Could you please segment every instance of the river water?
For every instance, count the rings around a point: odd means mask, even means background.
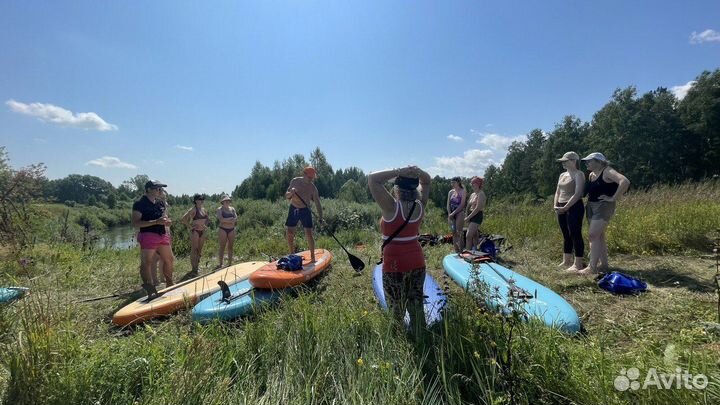
[[[137,231],[131,225],[124,225],[110,228],[100,235],[96,243],[96,247],[101,248],[126,249],[137,247],[137,243],[135,239]]]

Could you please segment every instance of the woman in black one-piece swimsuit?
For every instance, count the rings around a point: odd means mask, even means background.
[[[590,258],[588,266],[577,273],[582,274],[595,274],[601,270],[608,271],[608,251],[606,237],[606,230],[610,220],[615,211],[616,202],[627,190],[630,184],[627,178],[609,166],[609,162],[602,153],[595,152],[582,159],[590,172],[587,185],[588,201],[586,209],[586,214],[589,224]]]

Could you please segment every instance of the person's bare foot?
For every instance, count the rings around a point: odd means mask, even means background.
[[[581,257],[575,257],[574,262],[572,266],[566,269],[567,272],[577,272],[584,268],[583,262],[583,258]]]
[[[582,269],[579,269],[573,265],[565,270],[566,272],[571,273],[577,273]]]
[[[576,274],[585,275],[596,275],[594,274],[598,273],[589,266],[588,266],[583,269],[576,272]]]
[[[557,267],[566,268],[567,268],[573,264],[572,259],[573,261],[572,254],[563,254],[563,259],[561,263],[557,265],[559,266]]]

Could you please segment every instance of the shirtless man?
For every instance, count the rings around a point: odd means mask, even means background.
[[[286,235],[290,254],[295,253],[294,249],[295,245],[294,243],[295,233],[298,222],[302,223],[311,253],[311,262],[315,262],[315,245],[313,235],[313,223],[311,210],[304,202],[310,203],[314,200],[318,215],[318,221],[322,223],[323,213],[317,188],[313,183],[317,175],[316,170],[312,167],[306,167],[303,171],[303,176],[292,179],[284,196],[291,202],[286,222],[287,231]]]

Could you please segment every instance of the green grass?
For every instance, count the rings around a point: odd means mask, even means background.
[[[110,315],[138,294],[84,304],[72,304],[75,299],[138,290],[138,251],[81,250],[74,246],[38,244],[29,254],[35,262],[26,268],[8,259],[0,284],[32,286],[32,295],[13,305],[0,308],[0,402],[10,404],[280,404],[422,404],[500,404],[514,402],[532,404],[620,404],[717,403],[720,399],[720,336],[704,330],[702,322],[716,321],[716,296],[712,288],[713,260],[698,257],[706,251],[707,233],[720,226],[717,218],[694,218],[719,210],[720,193],[714,184],[686,186],[679,194],[667,188],[632,194],[620,203],[609,237],[612,248],[611,266],[649,281],[650,293],[625,298],[601,291],[590,279],[567,276],[556,267],[560,254],[560,238],[549,206],[522,205],[506,206],[492,200],[482,231],[507,235],[515,248],[502,256],[508,266],[556,290],[578,310],[588,334],[571,338],[539,324],[521,325],[509,339],[507,321],[482,309],[443,274],[440,260],[451,250],[449,244],[426,248],[429,270],[449,291],[450,306],[444,322],[416,340],[411,338],[377,307],[371,288],[371,268],[379,253],[376,207],[329,201],[323,206],[340,239],[369,265],[364,273],[356,276],[343,253],[327,234],[319,235],[317,245],[334,251],[333,269],[311,288],[283,298],[280,303],[259,314],[231,323],[194,324],[187,312],[127,330],[110,326]],[[235,254],[240,261],[285,253],[283,224],[286,205],[278,203],[238,201],[242,214]],[[710,376],[715,384],[702,391],[653,389],[619,392],[612,385],[621,368],[651,368],[672,373],[676,367]],[[444,213],[432,208],[422,232],[445,233]],[[205,272],[214,265],[216,242],[210,238],[201,263]],[[188,258],[178,257],[176,278],[190,271]],[[678,218],[691,222],[668,226],[662,218]],[[181,227],[172,228],[176,241],[185,236]],[[330,217],[338,213],[356,214],[348,218]],[[703,240],[692,239],[692,234],[703,234]],[[618,232],[639,228],[644,232]],[[305,238],[298,236],[301,249]]]

